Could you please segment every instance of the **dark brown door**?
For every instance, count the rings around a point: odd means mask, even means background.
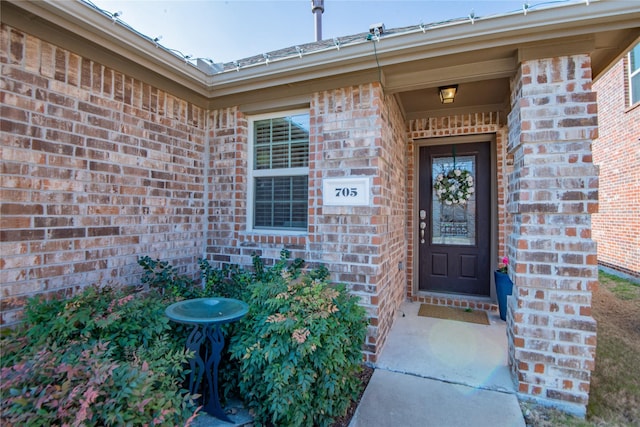
[[[419,205],[418,216],[419,290],[428,291],[485,296],[490,295],[490,184],[490,142],[479,142],[466,144],[429,146],[420,148],[419,159]]]

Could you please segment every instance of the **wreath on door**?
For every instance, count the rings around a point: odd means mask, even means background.
[[[473,177],[468,170],[455,168],[445,172],[438,174],[435,181],[434,188],[438,200],[448,205],[466,204],[475,191]]]

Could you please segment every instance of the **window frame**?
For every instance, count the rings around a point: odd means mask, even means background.
[[[253,115],[248,117],[248,137],[247,198],[246,202],[247,210],[247,231],[253,233],[271,235],[288,235],[299,236],[308,234],[309,218],[307,208],[307,225],[306,229],[284,228],[269,228],[255,227],[255,178],[268,177],[280,177],[303,176],[307,176],[307,200],[309,200],[308,192],[309,172],[309,167],[280,168],[274,169],[255,169],[255,122],[264,120],[304,114],[311,116],[309,109],[296,109],[276,112]]]
[[[629,51],[627,55],[628,73],[628,98],[629,106],[633,106],[640,103],[640,97],[634,101],[633,96],[634,86],[633,82],[633,78],[640,75],[640,42],[632,47]],[[633,64],[631,56],[634,50],[637,50],[638,58],[635,58],[638,66],[634,71]]]

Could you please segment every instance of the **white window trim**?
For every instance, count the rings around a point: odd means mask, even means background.
[[[632,80],[636,75],[640,74],[640,67],[634,71],[632,69],[631,52],[638,46],[636,45],[627,53],[628,75],[628,98],[629,106],[633,106],[640,103],[640,100],[636,100],[634,103],[633,96],[633,89],[634,89]],[[640,58],[636,58],[636,59],[640,61]]]
[[[255,141],[254,128],[254,122],[267,119],[304,114],[309,114],[309,109],[296,109],[256,115],[248,117],[248,152],[247,195],[246,204],[247,208],[246,229],[249,233],[269,235],[304,236],[308,234],[308,230],[278,229],[270,229],[254,228],[254,177],[261,177],[281,176],[285,175],[290,176],[304,175],[308,177],[309,173],[309,167],[304,167],[281,169],[266,169],[254,170],[254,145]]]

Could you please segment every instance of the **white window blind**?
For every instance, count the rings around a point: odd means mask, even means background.
[[[253,216],[252,229],[282,229],[302,231],[307,229],[308,191],[309,114],[305,113],[286,116],[277,116],[253,120],[253,168],[252,172]]]

